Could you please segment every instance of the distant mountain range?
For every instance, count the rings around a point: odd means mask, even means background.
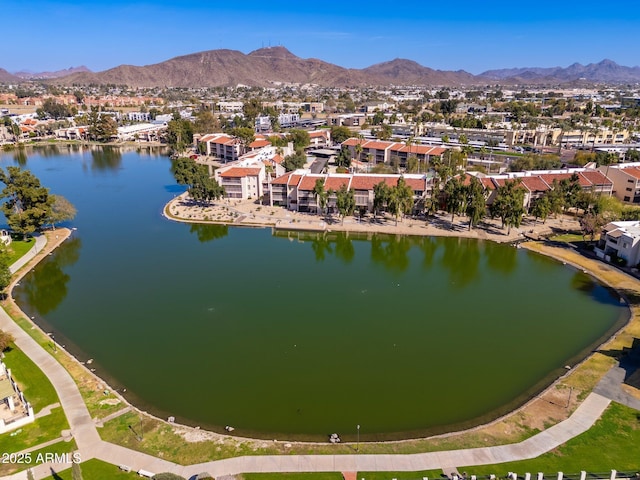
[[[22,80],[18,77],[1,68],[0,69],[0,83],[17,83],[21,81]]]
[[[256,86],[272,86],[279,83],[306,83],[337,87],[354,86],[416,85],[437,86],[485,85],[491,83],[512,84],[555,84],[580,81],[599,83],[631,83],[640,82],[640,67],[629,67],[621,66],[610,60],[584,66],[576,63],[566,68],[518,68],[487,71],[477,76],[465,71],[448,71],[434,70],[407,59],[398,59],[381,63],[362,69],[349,69],[316,59],[301,59],[283,47],[268,47],[245,54],[239,51],[223,49],[207,51],[176,57],[160,63],[144,66],[123,65],[101,72],[91,72],[85,66],[54,72],[31,74],[22,71],[13,76],[0,68],[0,82],[16,82],[23,78],[39,78],[62,84],[116,84],[134,87],[205,87],[245,85]]]
[[[611,60],[605,59],[598,63],[585,65],[575,63],[565,68],[560,67],[542,68],[518,68],[495,70],[490,70],[482,73],[481,76],[496,80],[521,80],[525,83],[544,81],[569,82],[579,80],[600,83],[631,83],[640,82],[640,67],[629,67],[621,66]]]
[[[14,72],[14,75],[20,78],[29,80],[36,79],[51,79],[58,78],[81,72],[92,72],[85,66],[81,66],[79,67],[70,67],[70,68],[52,72],[40,72],[36,73],[27,71]]]

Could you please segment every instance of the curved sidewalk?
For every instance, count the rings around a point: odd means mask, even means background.
[[[189,478],[205,471],[215,476],[257,472],[329,472],[352,471],[415,471],[507,462],[534,458],[555,448],[572,438],[588,430],[600,417],[611,401],[600,393],[591,393],[570,418],[520,443],[501,446],[412,454],[291,455],[267,456],[244,456],[187,466],[183,466],[101,440],[95,425],[73,379],[59,362],[15,323],[4,310],[0,308],[0,329],[11,332],[18,347],[38,365],[52,383],[58,395],[83,461],[96,458],[115,465],[126,465],[136,472],[141,469],[156,473],[167,471]],[[70,465],[42,464],[33,467],[34,478],[43,478],[70,467]],[[26,480],[26,471],[2,478]],[[35,246],[39,248],[26,261],[40,253],[44,244],[38,245],[39,236]]]

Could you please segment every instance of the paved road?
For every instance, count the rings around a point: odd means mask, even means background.
[[[619,372],[615,371],[600,384],[597,392],[591,393],[570,418],[520,443],[502,446],[413,454],[293,455],[269,456],[245,456],[188,466],[183,466],[103,441],[100,437],[75,383],[67,371],[52,357],[53,353],[45,350],[11,320],[4,310],[0,309],[0,329],[11,332],[16,339],[16,345],[38,365],[51,381],[58,394],[83,461],[96,458],[115,465],[126,465],[137,471],[141,469],[156,473],[168,471],[190,478],[202,472],[208,472],[215,476],[254,472],[414,471],[498,463],[533,458],[551,450],[589,429],[602,414],[612,400],[608,397],[617,398],[620,390]],[[51,475],[51,470],[60,471],[70,466],[41,464],[32,469],[36,480]],[[16,480],[26,480],[26,471],[2,478]],[[36,245],[39,253],[43,246],[37,240]]]

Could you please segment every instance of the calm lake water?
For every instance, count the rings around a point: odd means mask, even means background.
[[[73,236],[28,275],[13,293],[23,309],[81,359],[94,359],[93,368],[139,407],[162,417],[175,416],[178,421],[215,429],[232,424],[238,433],[273,438],[323,438],[336,431],[349,440],[360,424],[361,439],[396,438],[461,428],[493,417],[521,403],[565,371],[564,367],[585,355],[627,318],[618,298],[583,273],[527,251],[493,243],[461,239],[274,233],[269,229],[248,229],[174,223],[160,216],[164,204],[181,191],[170,174],[170,161],[162,153],[110,150],[76,151],[66,148],[2,153],[1,166],[21,164],[32,171],[50,191],[67,197],[78,209]]]

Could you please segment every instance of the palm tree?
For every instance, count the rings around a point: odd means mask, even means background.
[[[355,145],[355,151],[356,157],[359,162],[361,161],[361,155],[363,151],[362,142],[361,144],[360,142]]]
[[[317,206],[318,215],[321,215],[325,210],[327,203],[328,199],[328,195],[324,188],[324,180],[320,178],[316,180],[314,187],[313,193]]]
[[[345,216],[352,215],[355,210],[355,197],[353,189],[347,189],[347,187],[344,183],[336,193],[336,207],[340,214],[342,221],[343,225]]]
[[[486,201],[484,189],[480,181],[473,176],[469,185],[467,185],[465,190],[466,196],[466,213],[469,218],[469,230],[471,230],[472,226],[477,225],[481,218],[485,215],[486,207]]]
[[[398,217],[410,213],[413,206],[413,191],[409,185],[407,185],[402,175],[398,180],[398,184],[390,189],[388,201],[388,208],[395,217],[397,227]]]
[[[377,184],[375,184],[373,189],[374,193],[373,208],[374,216],[374,220],[378,212],[387,204],[389,197],[389,188],[385,182],[382,181]]]

